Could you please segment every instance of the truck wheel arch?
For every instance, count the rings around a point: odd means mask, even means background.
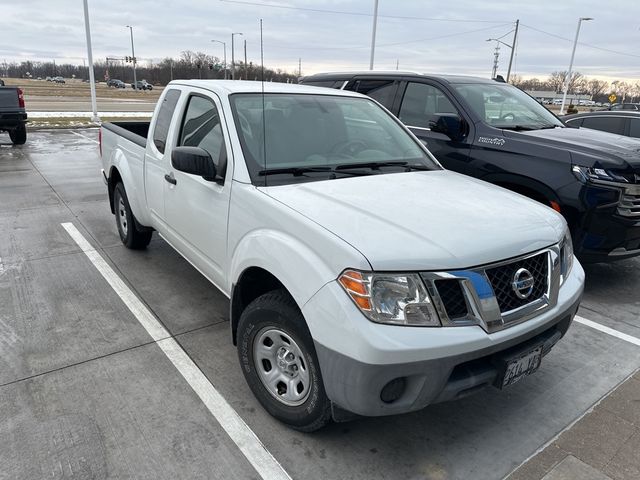
[[[542,183],[525,177],[520,177],[512,175],[497,175],[482,178],[484,180],[520,194],[544,204],[552,208],[562,214],[570,228],[573,231],[579,219],[579,214],[576,209],[568,205],[562,203],[553,190],[553,189]]]
[[[552,202],[559,203],[559,200],[553,189],[542,183],[532,179],[515,175],[508,175],[500,174],[486,176],[480,179],[494,184],[523,195],[527,197],[545,204],[550,207]]]
[[[254,266],[246,269],[242,272],[232,287],[230,298],[230,315],[231,329],[233,344],[237,345],[237,328],[240,317],[245,308],[255,299],[264,294],[270,291],[283,289],[290,294],[289,291],[279,279],[271,273],[263,268]]]
[[[116,167],[112,166],[109,172],[108,179],[108,192],[110,208],[112,214],[115,214],[113,202],[113,199],[115,187],[119,182],[122,182],[122,178],[120,173]]]

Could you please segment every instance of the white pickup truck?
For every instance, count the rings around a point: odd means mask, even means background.
[[[535,371],[555,343],[565,334],[578,307],[584,286],[584,270],[574,258],[565,220],[551,209],[517,194],[443,169],[425,147],[393,116],[373,100],[355,93],[295,85],[234,81],[173,81],[165,88],[150,123],[105,123],[100,131],[103,173],[120,237],[127,248],[146,248],[155,230],[230,299],[230,334],[237,347],[241,370],[254,394],[269,413],[296,429],[310,431],[353,414],[375,416],[414,411],[432,403],[458,398],[491,385],[502,389]]]

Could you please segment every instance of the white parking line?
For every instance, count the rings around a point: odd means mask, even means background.
[[[99,144],[99,142],[87,136],[71,130],[70,133],[74,134],[88,140],[97,144]]]
[[[215,388],[171,335],[91,245],[72,223],[61,223],[63,227],[82,250],[102,276],[109,284],[189,384],[261,477],[265,480],[291,480],[290,476],[265,447],[255,434]]]
[[[637,346],[640,346],[640,338],[639,338],[623,333],[611,328],[576,315],[573,319],[577,322],[615,337],[624,340]]]

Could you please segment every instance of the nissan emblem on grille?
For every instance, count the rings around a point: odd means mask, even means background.
[[[526,268],[521,268],[516,271],[514,275],[512,284],[512,288],[517,297],[521,299],[525,299],[529,297],[532,293],[535,281],[533,276]]]

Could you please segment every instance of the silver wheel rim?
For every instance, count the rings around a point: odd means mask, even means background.
[[[118,220],[123,234],[126,238],[128,227],[126,212],[126,207],[123,198],[119,196],[118,205]]]
[[[308,369],[309,364],[306,356],[292,337],[281,330],[267,326],[257,334],[253,346],[254,365],[261,381],[270,394],[282,403],[289,406],[298,406],[305,402],[311,390],[311,381]]]

